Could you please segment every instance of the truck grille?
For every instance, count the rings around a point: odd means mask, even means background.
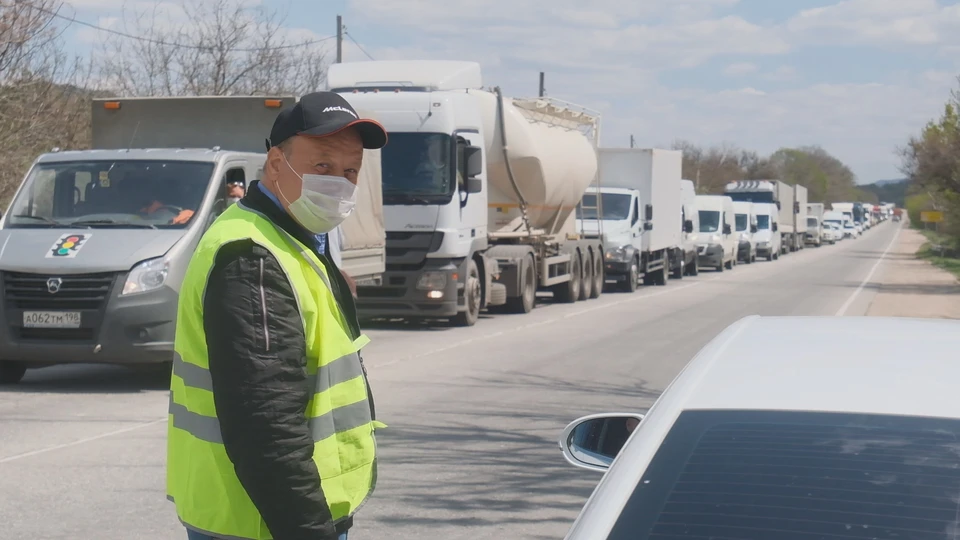
[[[57,276],[56,275],[9,272],[3,272],[2,276],[5,301],[7,308],[31,310],[100,310],[105,304],[117,273],[105,273]],[[61,279],[59,289],[56,293],[51,293],[48,288],[49,279]]]

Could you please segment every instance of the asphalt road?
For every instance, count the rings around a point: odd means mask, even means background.
[[[443,538],[448,539],[562,538],[600,476],[568,466],[556,447],[561,428],[580,415],[608,411],[644,411],[683,366],[708,341],[728,325],[746,315],[864,315],[884,271],[881,257],[893,242],[899,224],[885,223],[859,239],[791,254],[776,262],[741,265],[726,273],[705,272],[661,287],[642,288],[632,295],[614,293],[571,305],[551,305],[547,299],[531,314],[483,318],[474,328],[381,327],[367,331],[373,342],[365,352],[381,419],[390,426],[380,434],[381,466],[377,493],[359,515],[350,540]],[[0,393],[0,539],[182,539],[186,537],[164,495],[165,435],[168,379],[161,374],[137,373],[114,367],[70,366],[31,371],[18,387]]]

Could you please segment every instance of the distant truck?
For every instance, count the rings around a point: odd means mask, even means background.
[[[675,150],[602,148],[599,152],[599,185],[594,185],[584,194],[582,208],[588,208],[601,198],[600,220],[581,214],[578,224],[587,234],[603,232],[605,255],[605,279],[616,284],[622,291],[633,292],[640,278],[647,285],[666,285],[668,271],[674,279],[682,278],[685,272],[682,239],[681,171],[682,153]]]
[[[699,273],[697,239],[699,232],[699,216],[696,207],[696,194],[694,181],[683,179],[680,183],[681,211],[683,226],[682,242],[685,267],[688,275],[695,276]]]
[[[793,252],[804,249],[806,243],[807,221],[808,189],[800,184],[793,186],[794,198],[793,210],[794,214],[793,219],[793,223],[795,231],[794,239],[795,243],[792,247]]]
[[[7,308],[0,312],[0,323],[7,331],[0,333],[0,383],[18,383],[27,367],[61,363],[151,364],[172,362],[178,295],[186,268],[202,234],[227,206],[226,183],[239,180],[248,185],[261,176],[265,155],[264,141],[280,109],[296,102],[293,96],[268,97],[100,98],[92,101],[92,150],[57,151],[39,156],[31,166],[0,223],[0,274]],[[342,254],[360,282],[376,282],[383,270],[383,238],[377,239],[379,213],[379,151],[368,151],[364,158],[358,209],[343,226],[346,245]]]
[[[329,89],[339,93],[355,107],[370,112],[384,124],[391,139],[383,151],[382,168],[387,257],[383,285],[358,287],[358,310],[361,318],[450,319],[458,326],[473,326],[484,308],[525,314],[535,308],[537,291],[550,291],[558,302],[574,302],[600,296],[604,281],[604,251],[600,233],[591,238],[577,230],[575,210],[597,173],[598,112],[549,98],[513,99],[502,96],[499,88],[484,90],[480,66],[474,62],[414,60],[340,63],[330,66],[327,78]]]
[[[805,243],[819,247],[822,245],[824,232],[823,227],[823,218],[825,207],[824,203],[809,203],[806,205],[807,213],[807,230],[805,234]]]
[[[725,194],[734,201],[773,204],[779,209],[778,224],[781,237],[780,250],[781,255],[796,250],[798,245],[795,222],[798,213],[794,211],[795,197],[793,187],[779,180],[743,180],[728,183],[725,188]]]

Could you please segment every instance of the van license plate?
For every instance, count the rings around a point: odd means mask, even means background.
[[[39,311],[25,311],[23,314],[23,327],[28,328],[78,328],[81,324],[81,316],[80,312],[61,312]]]

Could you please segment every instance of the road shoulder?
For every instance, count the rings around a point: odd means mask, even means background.
[[[908,317],[960,319],[960,283],[951,273],[936,267],[927,261],[918,258],[916,254],[927,240],[920,232],[910,229],[904,228],[896,245],[886,257],[881,281],[876,284],[877,293],[866,314],[868,316]]]

